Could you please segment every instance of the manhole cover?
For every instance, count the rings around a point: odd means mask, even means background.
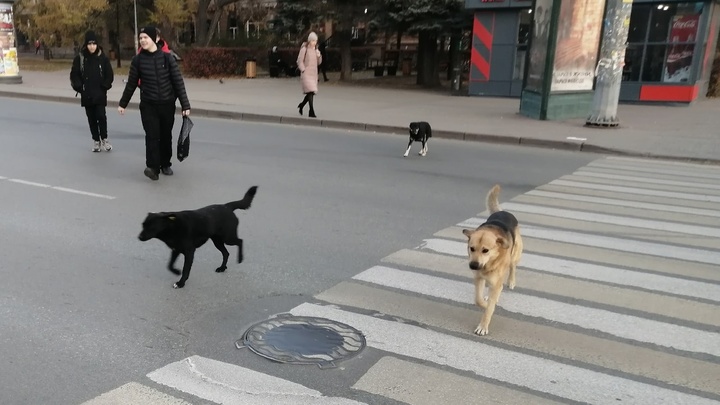
[[[364,335],[356,329],[348,325],[323,318],[286,315],[281,316],[260,322],[250,327],[236,343],[237,348],[247,347],[255,353],[268,359],[282,363],[301,364],[316,364],[322,368],[328,368],[335,367],[335,362],[355,356],[367,345]]]

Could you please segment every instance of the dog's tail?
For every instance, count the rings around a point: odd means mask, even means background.
[[[502,210],[499,204],[499,195],[501,190],[500,186],[496,184],[487,194],[486,207],[490,214],[501,211]]]
[[[248,190],[242,200],[226,203],[225,205],[232,210],[242,209],[245,210],[249,209],[253,200],[257,190],[257,186],[251,186]]]

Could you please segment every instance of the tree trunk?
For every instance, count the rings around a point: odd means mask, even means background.
[[[338,37],[339,41],[341,60],[341,68],[340,81],[348,81],[352,80],[352,64],[351,41],[351,31],[343,29],[344,30],[338,31],[333,35]]]
[[[404,31],[401,27],[397,32],[396,45],[397,52],[396,57],[395,66],[399,68],[400,67],[401,57],[401,49],[402,37],[404,33]]]
[[[198,8],[195,25],[196,36],[195,41],[196,44],[205,44],[207,40],[208,35],[208,31],[206,27],[207,17],[207,11],[209,0],[200,0],[198,6]]]
[[[418,52],[418,63],[417,84],[427,87],[436,87],[440,85],[438,62],[438,33],[435,31],[421,31],[419,35]]]
[[[214,14],[212,21],[208,29],[208,33],[206,35],[206,40],[203,44],[204,47],[208,47],[213,37],[216,30],[216,27],[220,18],[222,14],[222,9],[217,9]]]

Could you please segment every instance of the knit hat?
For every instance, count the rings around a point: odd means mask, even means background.
[[[308,42],[315,41],[319,40],[318,39],[318,37],[316,33],[315,32],[311,32],[308,37]]]
[[[97,43],[97,39],[96,34],[92,31],[87,31],[85,35],[84,47],[85,46],[87,46],[90,41]]]
[[[138,35],[145,33],[154,42],[156,41],[157,37],[157,29],[153,26],[147,26],[142,28],[141,28]]]

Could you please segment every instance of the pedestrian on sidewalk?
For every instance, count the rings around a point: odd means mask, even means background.
[[[92,152],[98,152],[104,150],[108,152],[113,148],[108,139],[106,107],[107,103],[107,92],[112,86],[114,75],[111,62],[97,42],[97,37],[93,31],[88,31],[85,35],[84,43],[78,54],[74,59],[70,74],[71,87],[81,95],[81,104],[85,109],[93,142]]]
[[[325,82],[330,81],[327,77],[327,66],[328,62],[326,50],[329,39],[330,41],[330,36],[328,38],[321,42],[318,48],[320,52],[321,56],[321,60],[320,69],[322,73]]]
[[[311,31],[308,37],[308,41],[303,43],[300,50],[297,61],[298,68],[301,73],[301,78],[302,90],[305,95],[304,99],[298,106],[300,115],[303,115],[303,109],[306,104],[310,105],[309,117],[316,118],[314,107],[314,96],[318,91],[318,67],[322,62],[322,57],[320,52],[317,48],[318,35]]]
[[[157,34],[155,27],[149,26],[141,29],[139,35],[139,41],[142,48],[141,52],[132,58],[127,82],[117,110],[122,116],[138,85],[138,80],[142,80],[140,107],[141,120],[145,133],[146,155],[146,167],[143,173],[152,180],[158,180],[160,172],[168,176],[174,174],[171,168],[172,148],[172,131],[174,124],[176,108],[176,99],[180,101],[183,116],[190,116],[190,106],[181,72],[174,58],[160,49],[155,41]]]

